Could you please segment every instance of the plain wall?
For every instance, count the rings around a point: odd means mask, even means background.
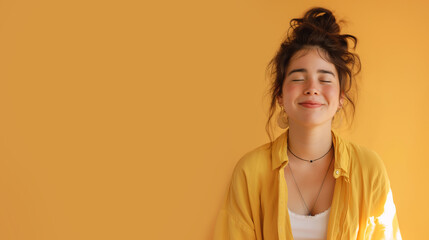
[[[20,0],[14,1],[0,1],[0,239],[157,239],[211,239],[215,221],[228,186],[233,168],[241,155],[269,141],[265,129],[268,105],[267,91],[269,82],[265,75],[265,69],[285,35],[291,18],[299,17],[312,6],[320,6],[332,9],[338,18],[349,21],[342,31],[357,36],[359,40],[357,49],[362,61],[358,106],[354,126],[341,134],[346,138],[375,150],[384,160],[390,178],[403,239],[420,239],[426,235],[426,219],[428,215],[427,156],[429,129],[428,59],[429,51],[428,4],[424,1],[343,1],[240,1],[236,0],[196,1],[72,1]]]

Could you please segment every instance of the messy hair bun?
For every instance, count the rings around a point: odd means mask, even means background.
[[[269,113],[269,117],[266,126],[267,133],[272,141],[272,136],[270,130],[271,120],[276,110],[277,102],[277,98],[282,95],[282,88],[287,68],[293,55],[300,50],[317,47],[325,51],[329,58],[328,61],[334,64],[338,73],[340,88],[340,92],[344,94],[345,98],[345,105],[351,105],[347,109],[351,115],[344,111],[345,116],[350,118],[352,123],[355,110],[354,94],[351,94],[352,87],[355,83],[354,76],[359,73],[361,68],[359,56],[349,51],[349,46],[348,39],[354,42],[353,51],[356,47],[357,39],[355,36],[347,34],[340,34],[340,27],[333,13],[327,9],[318,7],[310,9],[306,12],[303,18],[295,18],[290,21],[290,27],[287,35],[276,54],[267,67],[272,80],[271,87],[269,91],[271,98]],[[355,88],[352,92],[357,93]]]

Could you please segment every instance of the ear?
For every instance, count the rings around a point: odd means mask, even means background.
[[[282,95],[280,95],[277,97],[277,101],[279,105],[282,105]]]
[[[345,94],[344,93],[340,93],[339,105],[342,107],[344,103],[345,99]]]

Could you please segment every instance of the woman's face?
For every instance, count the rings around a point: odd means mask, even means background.
[[[289,118],[289,124],[297,124],[309,127],[327,124],[331,125],[332,119],[339,107],[343,102],[343,97],[340,97],[340,88],[338,74],[336,70],[335,65],[327,61],[328,57],[322,49],[318,48],[311,48],[309,49],[303,49],[297,52],[291,59],[288,67],[286,70],[286,75],[282,89],[282,96],[278,98],[279,104],[283,105]]]

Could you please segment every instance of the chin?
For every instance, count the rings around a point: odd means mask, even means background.
[[[331,119],[311,118],[306,118],[302,119],[297,119],[293,121],[293,125],[294,124],[310,128],[327,125],[331,126],[332,121],[332,117]]]

